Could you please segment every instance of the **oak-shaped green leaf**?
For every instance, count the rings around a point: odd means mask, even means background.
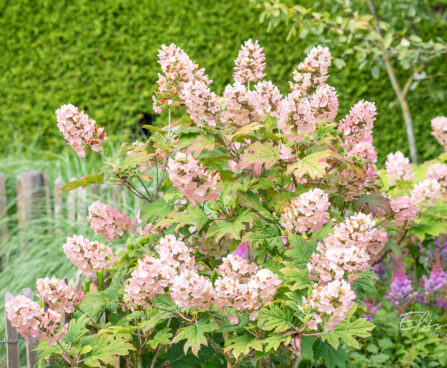
[[[283,336],[283,334],[274,334],[269,336],[265,339],[262,342],[264,346],[264,351],[268,353],[268,352],[273,351],[271,352],[276,352],[281,344],[283,344],[287,345],[290,341],[291,336],[289,335],[287,336]]]
[[[172,211],[167,214],[166,217],[157,223],[156,228],[160,227],[169,226],[174,224],[178,225],[175,228],[176,232],[180,228],[186,225],[195,224],[198,232],[206,224],[209,220],[207,215],[202,211],[200,207],[196,206],[189,205],[187,209],[186,208],[186,213],[182,212]]]
[[[261,329],[268,330],[274,330],[274,332],[284,332],[292,328],[292,323],[291,325],[292,317],[292,312],[286,307],[281,307],[277,305],[272,305],[261,310],[257,318],[258,325]]]
[[[334,349],[331,345],[319,339],[316,339],[313,345],[313,354],[316,361],[322,358],[327,368],[346,368],[346,361],[348,357],[345,351],[340,347],[338,349]]]
[[[224,351],[227,352],[232,352],[236,359],[237,359],[241,356],[248,354],[251,350],[262,351],[263,341],[255,338],[255,337],[248,335],[242,335],[230,339],[226,341],[226,345]]]
[[[142,209],[141,214],[142,217],[152,223],[154,223],[158,219],[164,219],[168,213],[174,209],[174,206],[169,203],[163,198],[159,198],[153,202],[148,204]]]
[[[345,343],[349,346],[358,349],[359,347],[359,342],[353,337],[360,337],[364,338],[370,336],[369,330],[370,332],[375,326],[364,318],[360,318],[351,322],[347,320],[339,324],[331,331],[325,333],[321,335],[321,339],[328,342],[332,346],[337,349],[340,343],[340,340]]]
[[[148,342],[148,343],[152,349],[154,349],[158,347],[158,345],[167,345],[171,343],[171,339],[173,335],[170,330],[170,328],[164,328],[156,333],[153,338],[151,338]]]
[[[215,331],[219,327],[216,323],[212,321],[208,321],[204,319],[199,319],[195,324],[181,328],[176,335],[172,341],[172,343],[176,343],[183,340],[186,340],[184,347],[184,352],[186,355],[190,347],[192,352],[196,357],[202,345],[208,346],[208,342],[205,334]]]
[[[244,230],[246,226],[245,224],[251,222],[254,215],[248,211],[244,211],[232,220],[216,220],[210,227],[207,233],[209,237],[215,237],[216,242],[220,241],[227,233],[229,237],[239,240],[241,238],[240,234],[242,230]]]
[[[240,161],[239,165],[241,169],[245,169],[253,166],[259,170],[263,164],[267,170],[275,165],[279,158],[279,153],[278,148],[274,147],[272,143],[267,143],[255,142],[246,148],[244,152],[240,157]]]
[[[325,150],[312,153],[292,164],[287,167],[286,174],[289,175],[293,173],[294,177],[300,178],[308,174],[311,179],[316,179],[324,177],[326,173],[326,169],[331,166],[325,160],[332,156],[333,156],[333,152],[329,150]]]
[[[105,365],[109,365],[113,366],[116,365],[116,356],[124,356],[128,355],[130,350],[136,350],[127,339],[111,335],[101,335],[94,339],[91,345],[92,349],[87,355],[83,364],[88,367],[101,367]]]
[[[83,336],[89,333],[89,331],[86,327],[87,323],[89,322],[89,318],[84,315],[77,319],[72,319],[69,324],[67,330],[63,339],[64,342],[69,345],[74,343],[77,341]]]
[[[309,278],[305,269],[302,269],[294,267],[286,267],[280,270],[280,271],[284,276],[285,281],[290,285],[290,290],[294,291],[297,290],[301,290],[312,286],[312,283]]]

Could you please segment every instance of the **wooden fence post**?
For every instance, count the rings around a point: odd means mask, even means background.
[[[6,323],[5,325],[6,329],[6,333],[5,335],[6,341],[17,341],[16,343],[12,342],[6,344],[7,354],[7,368],[20,368],[19,344],[18,343],[18,334],[5,315]],[[5,304],[14,297],[10,292],[6,292],[5,297]]]
[[[37,367],[37,350],[36,352],[37,344],[37,339],[33,337],[30,337],[29,340],[30,341],[26,343],[26,352],[27,364],[27,368],[33,368]],[[33,293],[31,289],[27,288],[22,290],[22,294],[27,297],[33,300]]]
[[[21,173],[18,177],[17,193],[18,197],[17,205],[19,225],[21,225],[31,220],[38,218],[44,210],[45,194],[43,173],[38,170],[30,170]]]
[[[5,176],[0,172],[0,246],[7,241],[8,237],[7,216],[7,208],[6,191],[6,187]],[[6,255],[2,255],[0,250],[0,261],[1,259],[0,267],[4,268],[4,264],[6,260]]]
[[[112,189],[112,201],[113,205],[115,208],[119,208],[120,204],[120,187],[118,186],[113,186]]]
[[[63,200],[62,191],[58,190],[61,185],[63,185],[63,182],[61,178],[56,178],[54,182],[54,205],[55,227],[57,232],[61,231],[61,224],[63,205]]]
[[[76,188],[77,200],[77,221],[80,225],[80,223],[85,223],[87,214],[87,196],[86,189],[84,188],[78,188],[77,190]]]
[[[67,217],[69,221],[73,224],[76,218],[76,194],[74,190],[73,190],[69,192],[68,193],[67,205],[68,211]],[[76,180],[75,177],[74,179],[70,179],[72,180]]]
[[[108,186],[104,184],[101,184],[100,186],[101,194],[101,198],[100,200],[105,203],[107,202],[108,196]]]

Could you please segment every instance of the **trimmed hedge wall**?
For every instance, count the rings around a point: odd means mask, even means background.
[[[268,77],[278,84],[284,93],[288,91],[287,82],[291,77],[293,68],[305,55],[305,50],[317,44],[317,40],[310,38],[285,42],[285,29],[279,29],[267,34],[265,25],[259,23],[259,14],[247,1],[233,0],[222,1],[212,0],[106,0],[98,1],[76,0],[23,0],[5,2],[0,8],[0,152],[4,154],[25,147],[29,153],[35,148],[56,150],[64,144],[55,124],[54,112],[60,105],[70,102],[84,109],[101,125],[106,127],[109,134],[138,134],[138,122],[165,118],[153,115],[151,98],[159,70],[156,53],[161,44],[175,42],[203,67],[214,81],[214,87],[219,93],[231,79],[233,63],[241,43],[248,38],[258,39],[266,51]],[[336,87],[340,97],[340,117],[348,111],[350,106],[362,98],[377,102],[378,116],[375,132],[375,143],[380,154],[378,159],[383,161],[387,152],[399,149],[407,152],[405,130],[398,105],[385,74],[374,80],[368,70],[359,71],[355,60],[347,60],[347,67],[340,72],[333,67],[330,83]],[[447,114],[442,93],[438,101],[433,100],[434,92],[422,87],[417,90],[419,95],[410,102],[415,121],[419,150],[423,159],[435,155],[440,149],[430,134],[429,119],[440,114]],[[446,58],[432,67],[432,72],[447,73]],[[446,90],[446,79],[439,79],[436,91]],[[443,28],[430,26],[429,32],[445,33],[445,24]],[[334,56],[340,55],[340,50],[332,48]]]

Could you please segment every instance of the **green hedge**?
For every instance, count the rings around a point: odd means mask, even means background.
[[[285,30],[279,29],[267,34],[265,25],[259,24],[259,12],[251,8],[248,1],[234,0],[221,1],[211,0],[106,0],[98,1],[76,0],[71,1],[23,0],[5,2],[0,9],[0,152],[6,153],[24,148],[30,153],[35,147],[57,150],[63,143],[55,125],[54,111],[62,104],[70,102],[84,109],[111,133],[138,134],[138,123],[142,118],[150,120],[153,116],[151,97],[159,69],[156,58],[157,50],[161,44],[174,42],[180,46],[208,72],[218,92],[231,80],[233,63],[241,43],[250,37],[258,40],[266,49],[269,77],[287,93],[287,81],[291,76],[293,68],[304,56],[305,49],[318,43],[316,39],[285,41]],[[347,67],[342,71],[332,70],[331,84],[337,88],[340,96],[341,114],[346,113],[351,105],[362,98],[376,102],[379,111],[375,141],[382,161],[386,152],[399,149],[407,151],[404,125],[391,88],[385,75],[374,81],[368,70],[358,71],[355,61],[347,61]],[[419,149],[423,157],[430,157],[440,150],[430,135],[429,120],[438,114],[447,114],[447,110],[440,101],[434,101],[429,90],[420,88],[419,97],[410,101],[415,120]],[[432,69],[438,73],[447,72],[446,59],[439,61]],[[340,50],[332,49],[333,55],[340,55]],[[445,28],[436,30],[440,35]]]

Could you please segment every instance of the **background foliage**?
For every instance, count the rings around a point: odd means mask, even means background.
[[[0,52],[2,56],[0,67],[0,153],[21,151],[30,152],[37,148],[52,149],[63,144],[56,127],[54,112],[61,104],[71,102],[84,109],[110,132],[121,131],[129,135],[139,134],[139,125],[158,119],[153,113],[151,97],[156,82],[158,69],[155,53],[161,44],[175,42],[203,67],[214,81],[218,93],[231,78],[230,70],[240,44],[250,37],[258,40],[265,49],[268,61],[267,73],[283,92],[287,91],[286,81],[290,78],[294,67],[318,40],[309,36],[286,42],[287,26],[277,28],[268,34],[265,25],[259,23],[259,12],[248,3],[237,0],[220,1],[144,0],[65,1],[23,0],[19,2],[5,1],[0,8]],[[393,92],[384,72],[374,79],[369,70],[358,70],[358,63],[353,57],[342,70],[331,69],[331,83],[340,93],[340,114],[345,114],[353,103],[362,98],[376,102],[378,110],[375,132],[375,144],[379,153],[379,161],[384,162],[386,153],[400,149],[407,153],[405,130]],[[422,85],[410,101],[415,120],[415,131],[422,160],[437,155],[440,150],[430,132],[429,122],[434,116],[447,113],[443,107],[447,90],[447,78],[440,78],[433,89]],[[438,24],[425,24],[419,31],[439,35],[446,34],[446,22]],[[428,73],[447,73],[447,57],[443,56],[433,65]],[[433,11],[445,12],[445,3],[437,0],[433,5]],[[341,55],[341,50],[331,48],[335,58]]]

